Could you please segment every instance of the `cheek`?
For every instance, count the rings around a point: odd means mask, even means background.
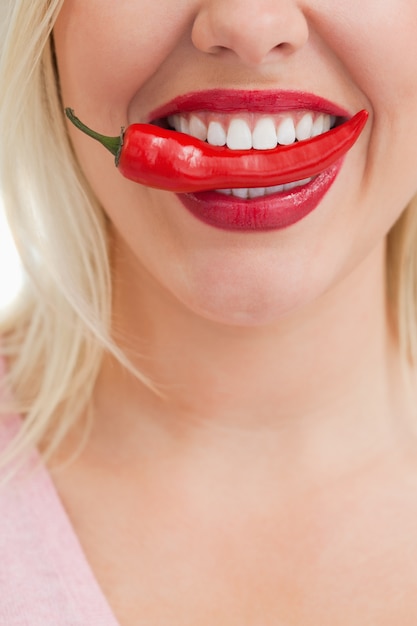
[[[54,27],[54,38],[64,107],[69,106],[91,127],[104,134],[117,135],[122,125],[126,126],[132,102],[141,101],[142,111],[146,83],[149,78],[159,73],[159,69],[178,40],[189,19],[189,0],[159,0],[155,4],[146,0],[66,0]],[[81,168],[103,208],[114,223],[129,232],[138,227],[137,216],[138,208],[147,207],[153,194],[147,189],[126,181],[116,169],[113,157],[104,148],[69,124],[68,128]],[[149,109],[156,107],[153,94]]]
[[[417,103],[416,77],[417,73],[417,5],[415,0],[380,0],[368,2],[361,0],[317,0],[312,17],[314,25],[322,39],[327,44],[329,52],[335,53],[347,77],[347,93],[367,98],[377,121],[386,124],[386,131],[397,122],[398,115],[408,115],[413,126],[413,133],[417,125],[416,117]]]
[[[186,5],[185,1],[160,0],[156,3],[151,3],[147,0],[137,0],[133,2],[109,0],[66,0],[54,28],[54,33],[64,104],[71,100],[71,106],[82,110],[84,116],[95,116],[108,126],[101,131],[114,133],[114,128],[126,123],[128,103],[140,88],[159,68],[177,39],[187,19],[187,13],[181,5]]]
[[[369,193],[369,206],[374,217],[377,212],[382,220],[392,223],[400,214],[417,190],[417,92],[416,86],[417,66],[417,5],[415,0],[381,0],[364,4],[361,0],[336,0],[332,6],[334,10],[333,16],[322,17],[321,28],[327,32],[321,34],[336,52],[350,80],[350,90],[358,94],[359,99],[371,112],[369,141],[364,181]]]

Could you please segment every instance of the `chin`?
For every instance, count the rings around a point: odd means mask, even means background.
[[[223,325],[244,328],[256,328],[267,327],[275,325],[308,306],[324,292],[312,284],[304,285],[294,279],[285,283],[279,280],[267,282],[258,278],[258,280],[249,284],[231,280],[227,282],[205,283],[203,287],[199,286],[188,293],[188,297],[184,295],[181,299],[183,305],[193,313],[207,320]]]

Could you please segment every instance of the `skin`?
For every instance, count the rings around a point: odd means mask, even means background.
[[[207,88],[293,89],[316,93],[354,112],[367,108],[371,119],[329,193],[311,216],[285,230],[265,233],[229,233],[204,225],[186,212],[173,194],[140,186],[123,179],[105,149],[72,128],[68,128],[79,160],[111,223],[114,285],[114,334],[141,370],[165,390],[162,399],[106,358],[94,394],[95,420],[88,446],[76,462],[52,474],[91,566],[121,625],[253,625],[416,624],[415,585],[417,574],[417,505],[414,370],[402,366],[385,303],[385,237],[417,190],[417,93],[415,89],[417,9],[414,0],[257,0],[159,0],[151,6],[144,0],[65,0],[54,32],[63,99],[86,123],[105,134],[115,135],[121,125],[145,120],[150,112],[180,94]],[[57,457],[64,457],[77,439],[74,431]]]

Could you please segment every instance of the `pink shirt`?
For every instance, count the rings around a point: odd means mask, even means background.
[[[36,470],[35,465],[40,462],[40,454],[34,449],[19,474],[4,487],[0,486],[0,626],[119,626],[92,572],[46,468],[42,462]],[[21,419],[15,414],[0,418],[0,455],[20,427]],[[6,472],[0,469],[0,483]],[[3,369],[0,362],[0,380]]]

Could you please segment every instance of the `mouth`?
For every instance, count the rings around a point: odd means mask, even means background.
[[[348,147],[341,131],[334,138],[330,150],[335,158],[329,159],[329,146],[326,135],[349,122],[352,117],[346,109],[315,94],[295,91],[260,90],[234,90],[214,89],[186,94],[178,97],[149,114],[147,122],[168,132],[175,132],[190,138],[190,142],[201,141],[207,148],[204,154],[213,164],[219,155],[224,161],[225,168],[223,179],[218,174],[220,168],[212,165],[207,168],[205,180],[200,182],[202,191],[209,191],[208,180],[219,182],[219,186],[212,186],[211,190],[243,199],[251,199],[282,192],[307,184],[337,160]],[[183,188],[184,192],[198,191],[198,185],[193,189]],[[300,168],[294,164],[298,158]],[[315,143],[312,151],[309,143]],[[324,143],[319,140],[323,135]]]
[[[176,99],[151,114],[152,123],[169,131],[174,131],[203,142],[216,149],[227,151],[232,155],[239,153],[252,154],[254,171],[262,153],[272,163],[277,152],[281,152],[283,168],[278,182],[276,170],[274,174],[276,184],[268,185],[269,173],[265,161],[252,177],[247,177],[248,186],[239,186],[236,171],[231,165],[227,178],[219,188],[203,189],[178,194],[181,203],[196,217],[207,224],[221,229],[237,231],[265,231],[285,228],[302,219],[316,208],[337,177],[347,151],[358,137],[366,121],[366,116],[353,133],[356,137],[346,144],[339,130],[341,142],[336,138],[330,151],[326,145],[327,136],[353,119],[347,110],[316,95],[299,92],[232,91],[214,90],[193,93]],[[300,162],[293,168],[289,167],[289,162],[300,147]],[[313,149],[303,168],[301,164],[311,146]]]
[[[105,137],[85,126],[70,109],[66,109],[67,116],[81,130],[103,144],[115,157],[115,163],[122,175],[137,183],[163,190],[176,192],[179,198],[201,218],[201,212],[215,214],[214,225],[227,228],[281,228],[302,218],[316,206],[334,181],[346,155],[359,138],[369,116],[364,109],[352,117],[338,106],[314,95],[295,92],[273,92],[214,90],[181,96],[151,114],[147,123],[133,123],[118,137]],[[288,219],[259,220],[260,213],[269,214],[271,206],[278,216],[287,215],[291,207],[298,207]],[[222,211],[232,207],[226,222],[211,210],[213,203]],[[252,215],[251,225],[238,215]],[[266,198],[269,204],[265,213]]]
[[[290,146],[322,135],[344,123],[348,118],[311,110],[297,110],[269,114],[245,111],[233,113],[228,113],[213,111],[197,111],[178,113],[154,120],[152,124],[161,128],[181,133],[216,147],[225,148],[231,151],[243,150],[266,151],[273,150],[280,146]],[[285,182],[279,185],[223,188],[213,190],[218,193],[243,199],[252,199],[292,190],[310,183],[315,177],[315,175],[298,180]]]

